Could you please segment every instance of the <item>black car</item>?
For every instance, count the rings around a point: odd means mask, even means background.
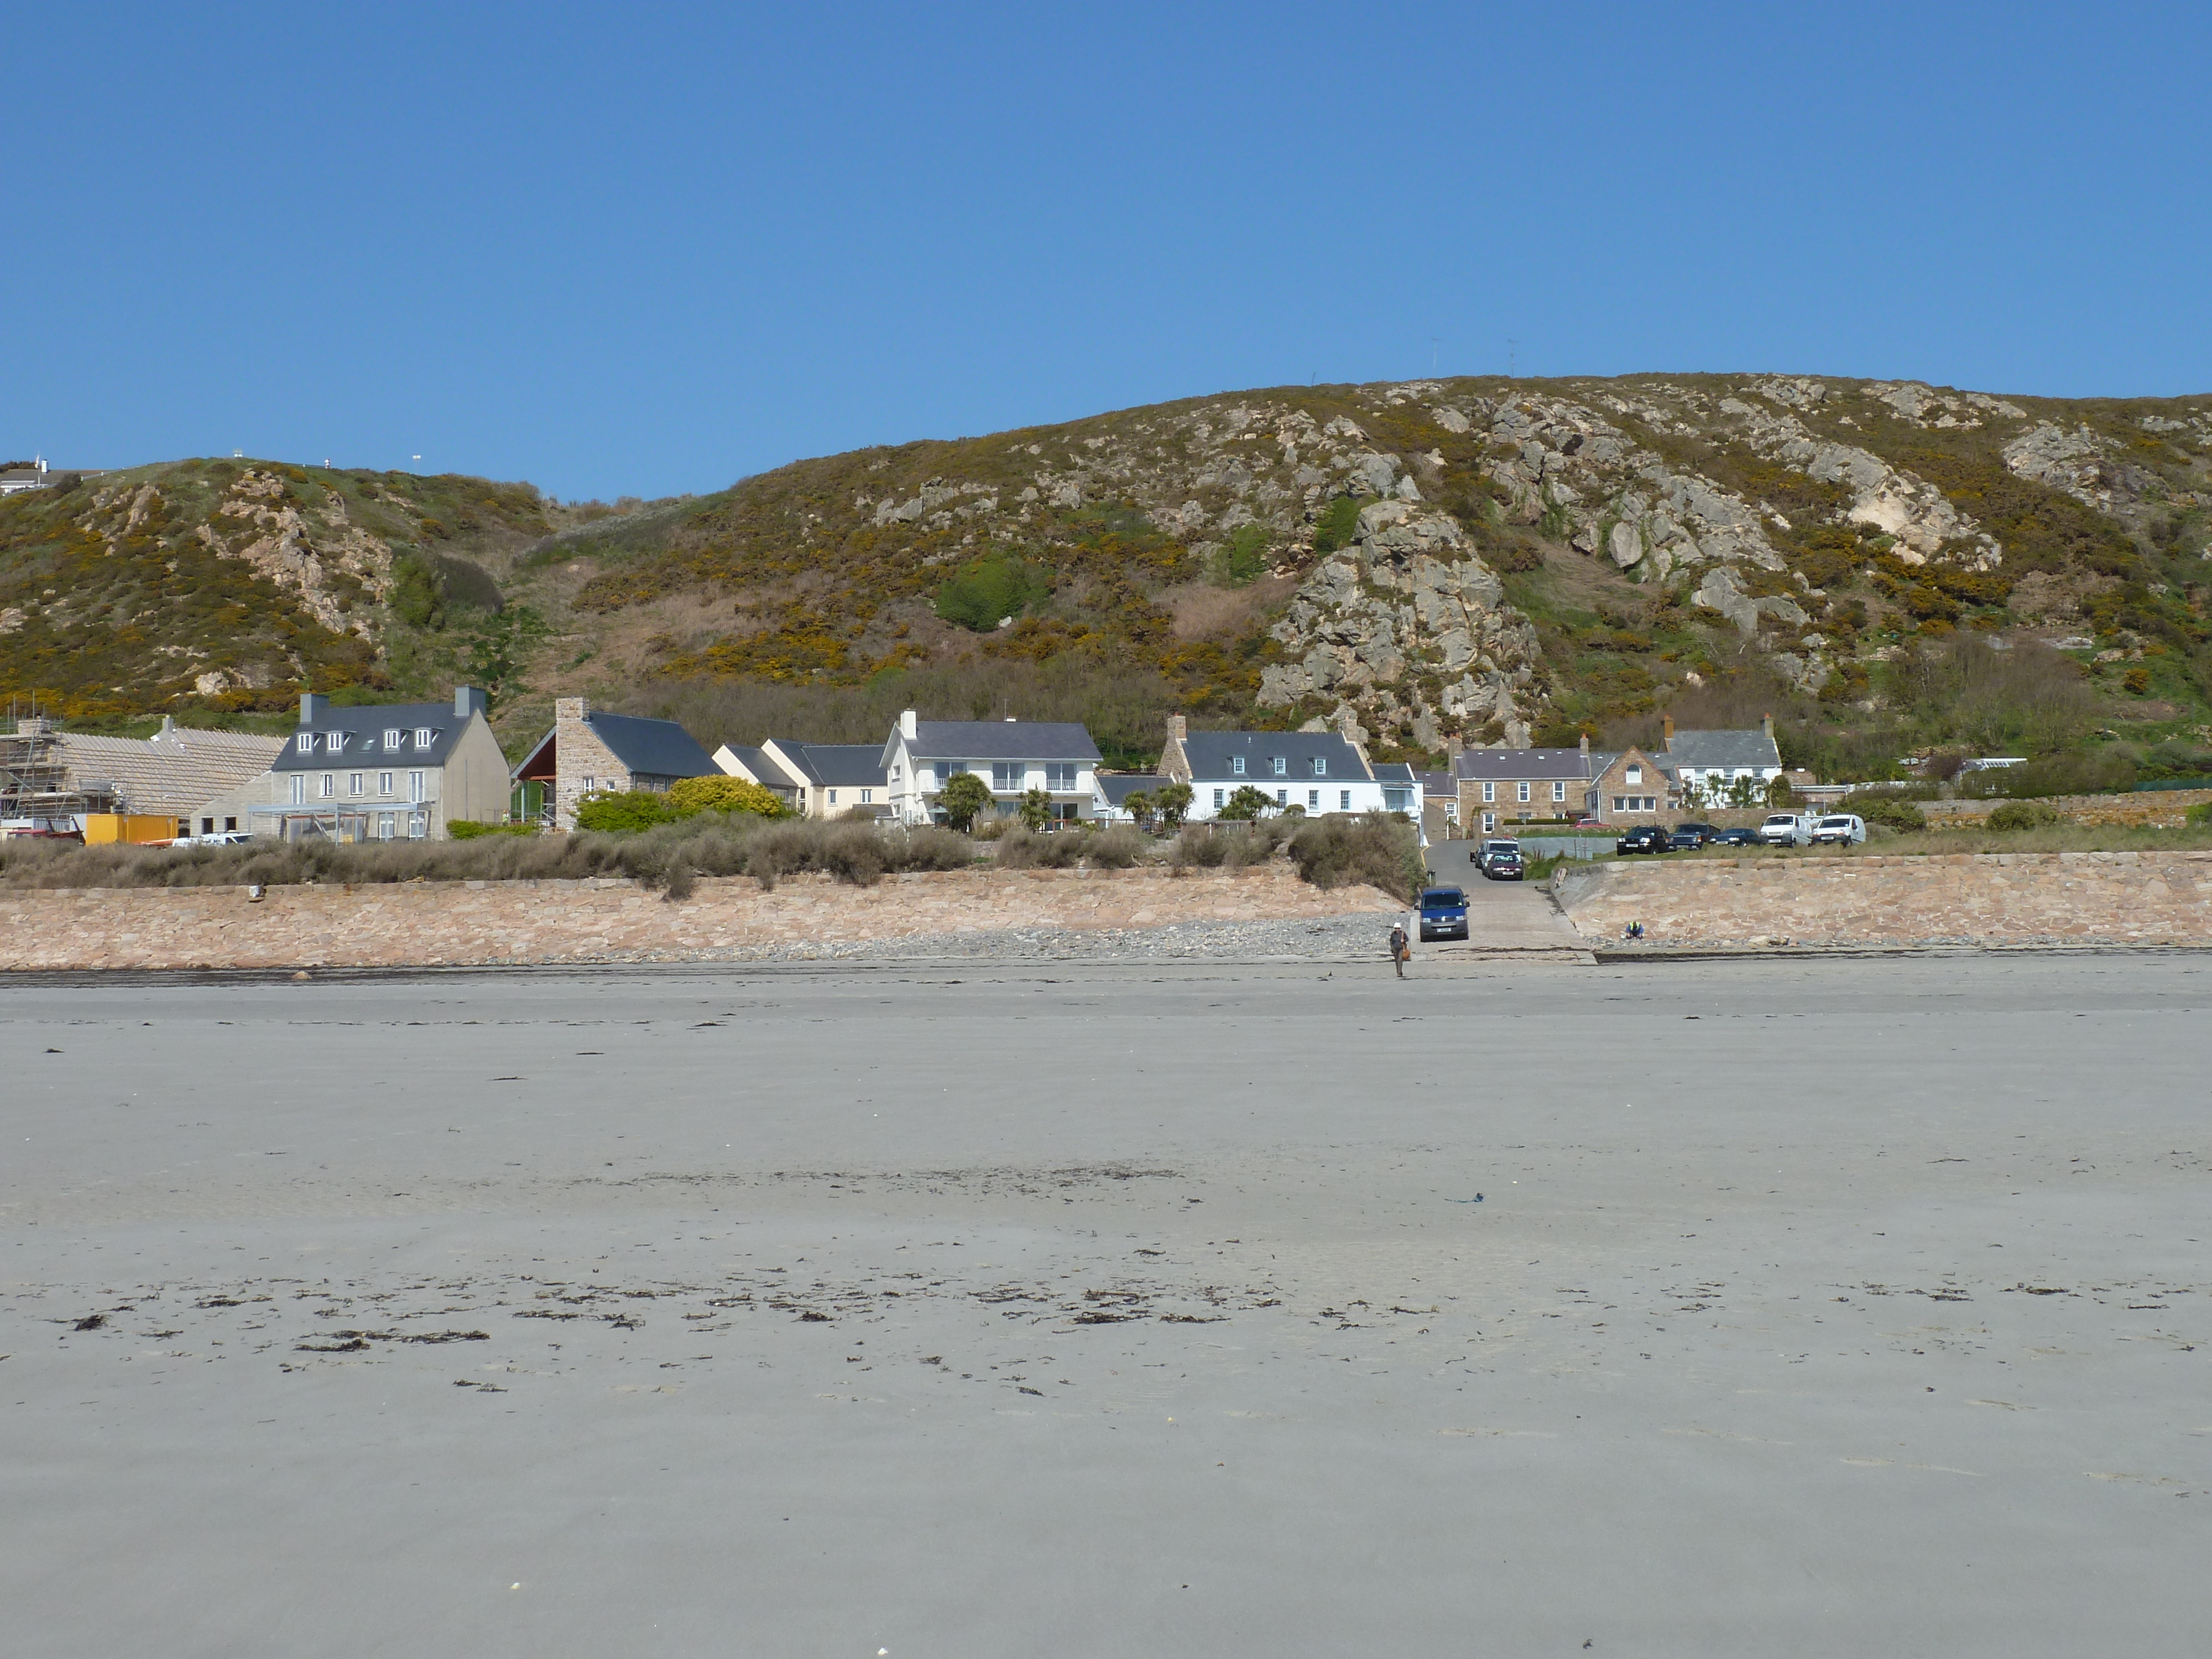
[[[1662,826],[1652,824],[1638,826],[1626,831],[1616,842],[1616,854],[1663,854],[1670,849],[1670,833]]]
[[[1705,839],[1693,830],[1678,828],[1668,836],[1668,851],[1694,851],[1705,844]]]
[[[1683,844],[1680,838],[1687,836],[1692,838],[1688,844],[1694,847],[1701,847],[1717,839],[1722,833],[1717,826],[1707,823],[1692,822],[1677,824],[1673,832],[1677,847]]]
[[[1717,833],[1713,838],[1715,844],[1734,847],[1755,847],[1762,844],[1755,830],[1747,828],[1732,828]]]

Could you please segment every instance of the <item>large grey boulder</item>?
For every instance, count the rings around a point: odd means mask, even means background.
[[[1614,524],[1610,532],[1607,542],[1609,554],[1615,564],[1624,569],[1632,567],[1644,556],[1644,548],[1636,527],[1629,523],[1622,522]]]

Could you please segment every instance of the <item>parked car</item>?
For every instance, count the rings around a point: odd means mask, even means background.
[[[1443,939],[1468,939],[1469,935],[1466,895],[1462,889],[1448,887],[1425,889],[1419,896],[1419,938],[1424,941]]]
[[[1717,838],[1721,833],[1717,827],[1708,823],[1692,822],[1675,824],[1673,834],[1678,838],[1686,836],[1692,837],[1692,845],[1702,847]]]
[[[1663,826],[1653,824],[1633,827],[1620,837],[1616,843],[1616,854],[1662,854],[1669,850],[1670,835]]]
[[[1760,825],[1758,836],[1767,845],[1803,846],[1809,844],[1812,836],[1813,819],[1808,816],[1786,812],[1769,814]]]
[[[1867,830],[1863,820],[1856,815],[1839,814],[1821,817],[1813,826],[1810,838],[1813,844],[1851,845],[1864,842],[1867,838]]]
[[[1594,816],[1584,816],[1575,820],[1572,827],[1578,830],[1592,830],[1608,831],[1613,827],[1601,818]]]
[[[1713,838],[1715,844],[1735,847],[1750,847],[1762,844],[1758,832],[1751,829],[1740,827],[1721,830]]]
[[[251,842],[254,837],[247,831],[219,831],[176,838],[164,844],[174,847],[244,845]]]
[[[1511,840],[1492,840],[1485,842],[1477,858],[1478,867],[1488,879],[1521,880],[1524,873],[1522,854],[1518,842]]]
[[[1704,838],[1694,830],[1679,828],[1668,835],[1668,851],[1695,851],[1704,844]]]

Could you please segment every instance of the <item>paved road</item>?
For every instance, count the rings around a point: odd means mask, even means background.
[[[709,1655],[2197,1655],[2212,1623],[2212,980],[2191,958],[2070,958],[1494,968],[1397,983],[1386,965],[675,970],[0,990],[0,1650],[11,1656]]]
[[[1417,957],[1447,964],[1469,959],[1543,959],[1589,963],[1588,945],[1538,885],[1527,881],[1492,881],[1481,875],[1470,860],[1480,842],[1449,841],[1432,843],[1425,857],[1432,881],[1461,887],[1469,900],[1469,937],[1466,942],[1440,942],[1417,947]]]

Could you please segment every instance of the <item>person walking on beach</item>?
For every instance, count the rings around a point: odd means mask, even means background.
[[[1404,965],[1410,957],[1408,936],[1402,922],[1394,923],[1389,940],[1390,952],[1396,975],[1401,980],[1404,976]]]

